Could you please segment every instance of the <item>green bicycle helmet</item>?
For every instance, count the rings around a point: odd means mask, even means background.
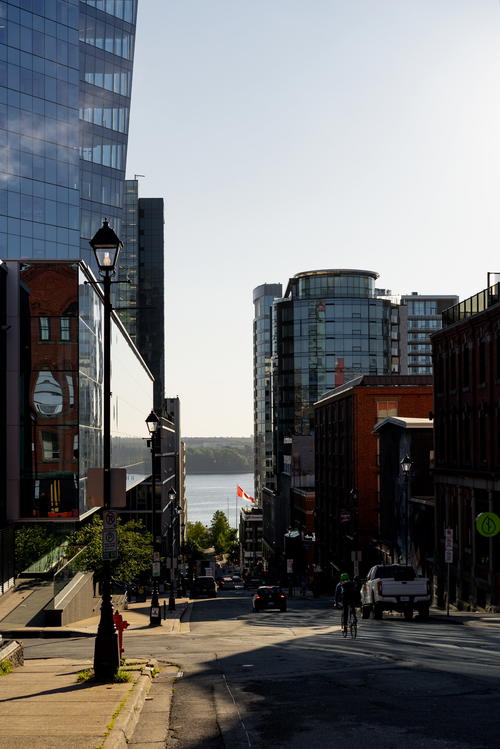
[[[348,573],[342,573],[340,576],[340,581],[342,582],[349,581],[350,579],[350,577]]]

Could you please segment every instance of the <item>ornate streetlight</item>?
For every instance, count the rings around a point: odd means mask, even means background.
[[[175,538],[175,524],[181,511],[177,505],[174,506],[176,498],[176,492],[174,488],[171,488],[168,492],[168,498],[170,503],[171,513],[170,529],[171,535],[171,564],[170,568],[171,574],[168,610],[172,611],[176,609],[174,583],[174,570]]]
[[[110,387],[111,367],[111,278],[114,273],[122,243],[105,219],[103,225],[89,242],[94,252],[98,268],[102,278],[104,296],[103,357],[103,510],[110,509],[111,495],[111,484],[110,411],[111,391]],[[95,642],[94,661],[94,671],[96,679],[108,682],[112,681],[120,665],[118,634],[114,626],[111,587],[111,573],[110,558],[105,558],[103,564],[102,594],[101,613]]]
[[[405,482],[405,562],[408,566],[409,558],[409,481],[412,464],[411,458],[406,454],[400,463]]]
[[[158,591],[158,577],[157,570],[160,564],[160,543],[158,537],[159,535],[157,525],[156,498],[155,453],[157,438],[160,431],[160,420],[157,414],[152,410],[146,420],[147,427],[150,435],[150,441],[152,462],[151,471],[151,498],[153,546],[153,566],[152,570],[153,578],[153,586],[150,611],[150,626],[157,626],[161,625],[161,615]]]

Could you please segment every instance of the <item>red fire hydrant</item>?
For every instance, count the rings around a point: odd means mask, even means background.
[[[118,610],[113,614],[114,625],[118,633],[119,641],[119,651],[121,656],[124,651],[123,644],[123,630],[129,627],[129,623],[123,619],[122,615],[121,615]]]

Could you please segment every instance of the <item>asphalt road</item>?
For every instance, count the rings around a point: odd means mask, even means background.
[[[238,591],[194,603],[189,632],[177,635],[125,634],[126,656],[151,656],[177,664],[181,673],[174,690],[168,749],[243,749],[256,748],[303,749],[353,747],[395,749],[459,749],[500,747],[500,626],[483,624],[466,626],[434,620],[406,622],[399,616],[384,616],[383,621],[360,621],[357,640],[343,640],[338,629],[339,615],[324,601],[296,600],[289,602],[288,612],[251,613],[249,594]],[[25,657],[75,656],[92,657],[93,639],[79,638],[72,640],[25,640]]]

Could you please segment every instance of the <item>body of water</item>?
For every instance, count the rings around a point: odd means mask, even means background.
[[[251,507],[252,505],[249,501],[236,497],[236,487],[240,486],[248,495],[253,496],[254,477],[253,473],[245,473],[241,474],[212,474],[186,475],[186,495],[188,502],[188,522],[200,521],[205,525],[210,525],[214,512],[221,509],[228,518],[231,527],[239,527],[239,512],[241,507]]]

